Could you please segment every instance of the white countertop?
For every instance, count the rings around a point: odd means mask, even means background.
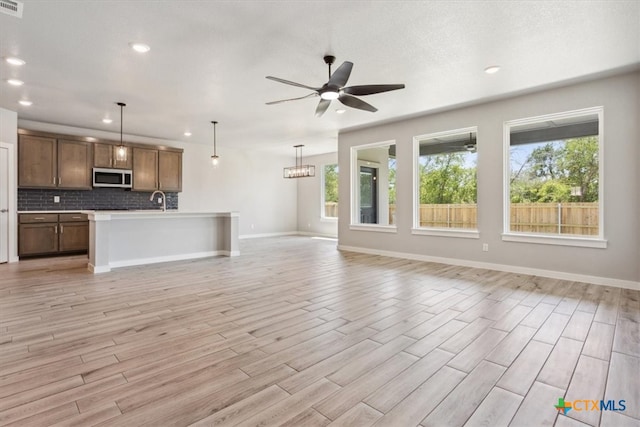
[[[123,210],[105,211],[81,210],[80,212],[88,215],[90,220],[95,220],[128,219],[168,218],[187,218],[210,217],[239,217],[239,212],[199,212],[175,210],[169,210],[165,211],[159,210]]]
[[[49,214],[70,213],[79,213],[84,210],[79,209],[76,209],[72,210],[37,210],[21,211],[17,211],[18,214],[44,214],[51,213]]]

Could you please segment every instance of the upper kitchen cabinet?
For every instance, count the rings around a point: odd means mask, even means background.
[[[133,191],[149,191],[160,190],[169,192],[178,192],[182,191],[182,152],[163,149],[152,149],[148,148],[133,147]]]
[[[26,188],[56,188],[79,189],[91,189],[92,143],[80,141],[68,141],[49,137],[29,135],[20,135],[18,145],[18,186]]]
[[[58,162],[57,168],[58,172],[58,188],[83,189],[92,189],[92,144],[88,142],[77,141],[57,140]]]
[[[182,153],[170,151],[158,151],[159,158],[158,169],[159,185],[159,189],[163,191],[178,192],[182,191]]]
[[[132,169],[132,160],[131,147],[126,147],[128,153],[126,160],[122,161],[117,159],[117,154],[118,146],[116,145],[100,143],[96,143],[94,146],[94,161],[93,163],[94,167],[107,168]]]
[[[23,187],[57,187],[57,142],[55,138],[42,137],[25,135],[20,135],[18,143],[18,186]]]
[[[153,191],[158,189],[158,150],[152,149],[133,147],[133,190],[138,191]]]

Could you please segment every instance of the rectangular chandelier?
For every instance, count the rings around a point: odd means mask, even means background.
[[[283,171],[283,178],[291,178],[314,177],[315,175],[315,165],[302,165],[302,156],[301,149],[304,145],[297,145],[293,147],[296,148],[296,166],[285,167]]]

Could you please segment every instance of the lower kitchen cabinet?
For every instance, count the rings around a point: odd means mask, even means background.
[[[73,252],[80,253],[88,251],[89,237],[89,229],[87,215],[76,213],[52,214],[26,214],[19,214],[18,247],[18,256],[52,255]]]
[[[66,252],[87,251],[89,244],[89,224],[85,214],[59,214],[59,252]]]

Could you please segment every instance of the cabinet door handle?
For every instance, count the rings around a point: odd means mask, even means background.
[[[58,234],[58,227],[56,224],[55,229],[55,234]]]
[[[58,177],[58,185],[61,185],[61,177]]]
[[[56,182],[56,178],[54,175],[53,179],[53,183],[55,186]]]
[[[62,234],[64,231],[63,225],[60,225],[60,233]]]

